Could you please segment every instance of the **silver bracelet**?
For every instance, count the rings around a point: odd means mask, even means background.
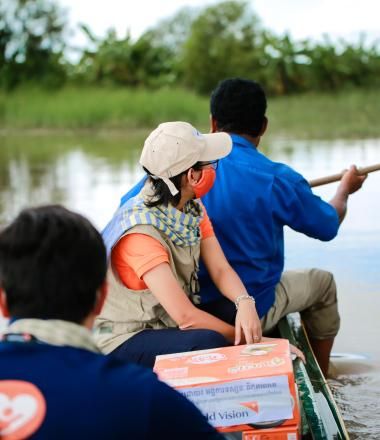
[[[236,309],[237,311],[239,307],[239,303],[243,300],[249,299],[250,300],[255,304],[255,299],[251,296],[247,294],[244,294],[237,297],[234,302],[235,304]]]

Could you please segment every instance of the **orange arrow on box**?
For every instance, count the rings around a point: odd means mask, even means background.
[[[259,405],[257,401],[252,401],[254,402],[247,402],[241,403],[241,404],[257,413],[259,412]]]

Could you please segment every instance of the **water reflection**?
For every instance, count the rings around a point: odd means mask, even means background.
[[[6,223],[16,215],[22,207],[48,203],[61,203],[88,216],[99,228],[103,226],[112,211],[116,206],[118,196],[142,174],[137,164],[140,147],[145,136],[146,132],[137,132],[127,140],[124,133],[117,133],[112,136],[100,135],[96,136],[68,134],[62,137],[50,136],[9,136],[2,139],[0,153],[0,223]]]
[[[335,273],[339,291],[342,326],[334,349],[339,352],[357,353],[365,356],[365,361],[336,361],[337,379],[332,384],[352,438],[380,438],[380,426],[377,417],[377,402],[380,396],[380,355],[378,313],[380,309],[380,272],[378,268],[380,261],[380,215],[379,202],[380,172],[370,175],[363,190],[353,196],[349,203],[349,212],[337,238],[332,243],[321,243],[290,231],[286,232],[287,250],[286,268],[319,266]],[[148,132],[140,131],[128,135],[124,133],[76,134],[64,133],[60,135],[27,136],[23,134],[9,136],[1,138],[0,159],[0,224],[10,221],[23,207],[47,203],[61,203],[89,217],[99,228],[103,227],[119,203],[119,198],[142,174],[141,169],[136,165],[142,143]],[[272,159],[288,163],[309,179],[338,172],[352,163],[364,166],[380,162],[380,140],[344,141],[284,141],[271,138],[264,145],[265,151]],[[334,195],[336,184],[318,188],[314,191],[327,200]]]
[[[378,416],[378,404],[380,383],[378,374],[370,374],[363,372],[361,374],[341,375],[338,381],[332,381],[330,385],[337,400],[346,424],[349,428],[351,440],[378,440],[380,431],[380,420]]]

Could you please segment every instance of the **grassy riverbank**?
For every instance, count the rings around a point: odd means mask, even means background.
[[[187,120],[203,130],[208,130],[208,99],[182,89],[165,89],[156,91],[107,88],[80,88],[69,87],[56,91],[44,91],[36,89],[21,89],[8,94],[0,93],[0,129],[5,130],[36,129],[59,130],[74,129],[108,130],[115,129],[120,130],[154,126],[163,121],[174,120]],[[270,130],[272,135],[291,138],[363,138],[380,137],[380,125],[378,121],[380,114],[380,91],[355,90],[338,94],[315,94],[276,98],[269,98],[268,113],[270,120]]]

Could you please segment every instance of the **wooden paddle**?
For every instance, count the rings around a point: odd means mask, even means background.
[[[309,181],[310,186],[313,187],[319,186],[335,182],[340,181],[344,173],[344,172],[341,173],[332,175],[319,178],[315,179]],[[359,168],[358,171],[359,175],[362,175],[370,173],[375,171],[379,171],[380,169],[380,164],[374,164],[376,165],[366,166],[368,167]]]

